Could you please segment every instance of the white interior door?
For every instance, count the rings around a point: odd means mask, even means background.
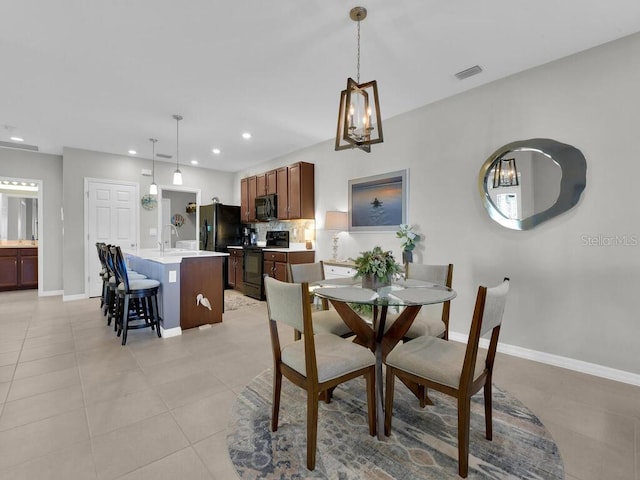
[[[88,230],[86,251],[88,252],[88,282],[87,291],[90,297],[102,295],[102,280],[98,273],[101,268],[95,244],[99,242],[120,246],[123,251],[135,250],[137,246],[139,224],[138,219],[137,185],[95,181],[88,181]]]

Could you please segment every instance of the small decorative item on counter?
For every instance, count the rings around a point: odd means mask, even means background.
[[[187,206],[186,207],[186,213],[188,214],[192,214],[196,213],[197,206],[195,202],[189,202]]]
[[[414,232],[413,229],[414,227],[407,224],[401,224],[398,231],[396,233],[396,237],[402,239],[401,245],[403,250],[403,263],[411,263],[413,260],[413,251],[417,243],[420,239],[420,235]]]
[[[171,220],[171,222],[174,226],[178,228],[182,226],[183,225],[185,221],[184,217],[180,214],[174,214]]]
[[[364,288],[377,289],[381,287],[390,285],[393,275],[400,271],[400,266],[396,263],[391,251],[383,251],[378,245],[370,251],[361,252],[361,256],[353,260],[355,264],[356,270],[355,278],[362,277],[362,285]]]

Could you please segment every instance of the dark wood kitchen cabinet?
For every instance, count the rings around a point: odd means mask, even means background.
[[[288,282],[288,264],[313,263],[315,258],[315,251],[304,251],[284,252],[264,250],[264,264],[263,273],[268,275],[281,281]]]
[[[255,200],[257,193],[257,176],[252,176],[241,179],[241,220],[243,223],[247,223],[256,221],[255,216]]]
[[[38,257],[37,248],[0,248],[0,290],[11,290],[37,288],[38,284]]]
[[[239,248],[229,248],[228,251],[230,255],[228,261],[228,284],[234,289],[243,292],[244,290],[243,277],[244,251]]]
[[[303,162],[299,162],[295,164],[277,169],[278,220],[311,219],[315,218],[314,164]]]
[[[259,196],[273,194],[277,194],[277,170],[272,170],[261,174],[256,175],[256,196]]]

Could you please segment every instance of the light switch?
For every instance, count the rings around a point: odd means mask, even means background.
[[[170,270],[169,273],[169,282],[171,283],[175,283],[177,280],[176,270]]]

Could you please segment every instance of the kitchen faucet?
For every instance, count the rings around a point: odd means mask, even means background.
[[[172,224],[167,224],[162,227],[160,241],[158,242],[161,254],[162,255],[164,255],[164,232],[166,227],[168,227],[175,232],[175,236],[179,238],[179,234],[177,228]],[[169,246],[171,245],[169,241]]]

